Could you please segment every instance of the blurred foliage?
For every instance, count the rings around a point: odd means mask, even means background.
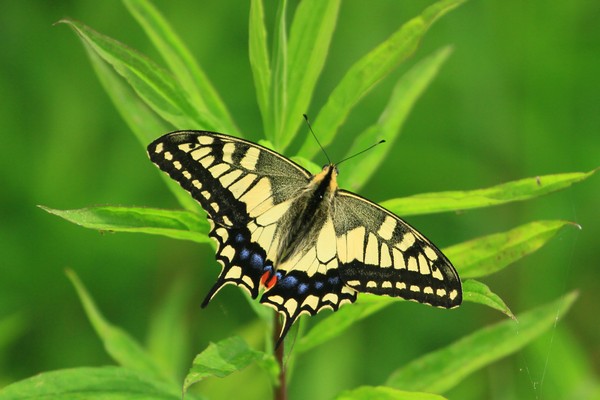
[[[176,324],[191,340],[191,349],[176,351],[190,365],[194,356],[210,342],[239,331],[247,338],[264,332],[238,290],[226,288],[212,306],[201,312],[197,306],[215,278],[217,263],[195,263],[213,258],[211,247],[145,235],[100,235],[54,218],[34,206],[39,203],[59,209],[112,204],[178,208],[99,84],[85,53],[67,29],[51,25],[67,14],[158,59],[158,55],[120,2],[4,2],[0,16],[2,44],[0,84],[5,150],[1,159],[0,229],[0,386],[46,370],[110,363],[64,275],[65,268],[75,269],[109,319],[152,348],[153,338],[143,337],[157,318],[173,282],[185,294],[186,320]],[[434,191],[476,189],[531,176],[591,170],[598,166],[600,119],[598,110],[600,31],[594,18],[600,11],[600,4],[581,0],[554,3],[509,1],[503,2],[469,2],[435,24],[423,42],[415,61],[450,43],[455,50],[405,122],[403,133],[378,171],[360,191],[375,201]],[[600,297],[598,258],[598,177],[547,197],[480,210],[408,218],[442,247],[493,232],[501,232],[538,219],[562,219],[577,222],[583,230],[563,229],[546,247],[492,277],[494,289],[517,315],[577,287],[581,297],[565,320],[524,350],[475,374],[446,394],[449,399],[488,398],[590,398],[597,393],[600,362],[600,336],[594,316]],[[394,370],[421,355],[446,345],[503,316],[489,309],[468,304],[451,313],[412,304],[398,302],[298,360],[290,393],[293,398],[330,398],[342,390],[362,385],[378,386]],[[264,137],[247,58],[249,5],[212,1],[157,2],[218,88],[239,127],[252,139]],[[380,0],[376,7],[358,2],[343,2],[329,55],[308,113],[321,109],[342,72],[406,20],[419,13],[424,5]],[[329,149],[332,159],[340,159],[352,145],[354,138],[374,121],[395,88],[383,84],[368,95],[342,127],[340,138]],[[202,382],[209,391],[226,395],[228,389],[245,385],[248,393],[260,393],[269,383],[249,380],[252,369],[229,377],[225,389],[218,380]],[[267,19],[275,16],[273,4],[268,2]],[[397,344],[393,352],[387,347],[392,338]],[[290,144],[296,150],[302,141]]]

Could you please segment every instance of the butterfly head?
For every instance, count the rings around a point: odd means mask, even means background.
[[[331,171],[331,172],[336,178],[338,174],[339,176],[339,171],[337,165],[332,163],[327,164],[323,165],[322,170],[322,172],[329,172],[330,169]]]
[[[313,186],[323,197],[327,197],[331,198],[336,192],[338,188],[337,180],[338,170],[337,166],[334,164],[326,164],[319,173],[313,176],[312,181]]]

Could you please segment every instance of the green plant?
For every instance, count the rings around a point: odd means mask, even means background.
[[[126,1],[127,6],[144,28],[167,63],[173,76],[139,54],[75,21],[65,20],[80,36],[99,76],[121,113],[144,146],[158,135],[171,129],[193,127],[242,134],[200,68],[168,25],[149,3],[138,1]],[[285,20],[285,2],[281,2],[273,35],[275,39],[270,58],[267,48],[262,1],[252,1],[250,24],[250,55],[267,145],[285,153],[296,135],[326,56],[338,9],[339,2],[303,1],[295,13],[288,42]],[[478,332],[456,343],[405,366],[390,376],[386,387],[366,387],[340,394],[339,398],[365,398],[369,396],[396,398],[441,398],[436,395],[408,393],[399,390],[443,393],[472,371],[522,347],[534,337],[551,327],[558,311],[562,316],[574,299],[574,294],[520,316],[518,329],[510,320]],[[176,376],[154,359],[128,335],[104,320],[74,274],[69,273],[88,315],[109,353],[121,367],[87,368],[49,373],[14,385],[1,392],[8,399],[52,393],[64,397],[73,392],[128,398],[134,394],[147,398],[172,398],[179,395]],[[413,53],[430,24],[462,1],[440,1],[403,26],[385,42],[356,63],[342,79],[315,120],[315,128],[324,146],[334,141],[339,128],[359,99]],[[537,221],[503,233],[483,237],[445,249],[465,281],[465,300],[487,305],[513,316],[504,302],[481,282],[474,280],[500,270],[521,257],[538,249],[569,223],[562,221]],[[208,225],[194,202],[174,184],[167,182],[186,211],[174,211],[121,207],[96,207],[78,210],[46,210],[87,227],[101,230],[142,232],[207,243]],[[530,198],[563,188],[591,176],[591,172],[553,175],[521,180],[478,191],[436,193],[389,201],[384,205],[401,216],[481,207]],[[348,154],[383,137],[393,144],[412,105],[427,86],[450,53],[445,47],[418,63],[398,81],[385,109],[376,123],[355,138]],[[229,338],[208,348],[198,356],[185,381],[185,387],[209,376],[224,376],[256,361],[275,381],[281,364],[270,353],[255,350],[236,338]],[[288,364],[292,372],[294,360],[305,352],[337,336],[354,323],[398,300],[362,296],[357,304],[343,308],[300,335]],[[356,190],[367,180],[382,158],[372,152],[346,168],[340,185]],[[316,144],[308,137],[294,159],[310,169],[316,168],[309,160],[317,153]],[[260,317],[271,325],[273,316],[261,308],[256,308]],[[383,150],[389,152],[394,147],[390,144]]]

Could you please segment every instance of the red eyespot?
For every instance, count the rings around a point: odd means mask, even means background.
[[[266,290],[268,290],[272,288],[277,282],[277,276],[273,274],[271,274],[271,271],[267,271],[262,274],[260,281],[260,284],[266,288]]]

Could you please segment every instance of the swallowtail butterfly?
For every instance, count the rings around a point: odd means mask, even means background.
[[[359,292],[398,297],[444,308],[452,308],[462,304],[461,282],[450,261],[424,236],[391,212],[358,195],[338,188],[336,181],[338,170],[335,164],[325,165],[321,172],[314,175],[282,155],[249,141],[218,133],[203,131],[177,131],[162,136],[148,146],[149,157],[157,166],[175,180],[199,202],[208,215],[211,228],[209,236],[217,242],[216,258],[222,267],[221,273],[203,303],[204,308],[224,285],[234,284],[246,289],[254,299],[261,294],[260,302],[272,307],[284,317],[277,346],[301,314],[313,315],[326,308],[337,310],[341,305],[354,302]]]

